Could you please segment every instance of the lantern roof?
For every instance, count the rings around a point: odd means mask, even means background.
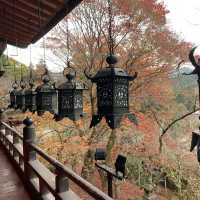
[[[59,90],[84,90],[86,89],[85,85],[75,79],[76,77],[76,72],[74,68],[69,65],[69,67],[64,69],[63,73],[66,77],[67,81],[61,84],[56,88]],[[67,69],[72,69],[73,71],[74,72],[70,72],[66,74],[65,75],[65,70]]]
[[[124,69],[115,67],[107,67],[103,69],[97,72],[97,73],[92,79],[93,81],[103,78],[121,77],[126,78],[131,81],[132,80],[135,78],[133,76],[129,76],[127,72]]]
[[[16,1],[10,0],[0,0],[0,24],[1,28],[0,31],[0,40],[12,45],[24,48],[28,46],[29,44],[34,43],[38,40],[48,32],[69,13],[83,0],[38,0],[40,1],[32,0],[14,0]]]
[[[84,85],[81,83],[74,80],[72,81],[67,81],[59,85],[58,88],[60,90],[67,89],[71,90],[74,89],[78,90],[82,90],[86,89]]]
[[[43,84],[39,85],[36,89],[36,92],[39,92],[37,91],[42,92],[48,92],[50,90],[55,90],[55,88],[54,84],[50,83],[52,82],[47,82],[43,81]]]

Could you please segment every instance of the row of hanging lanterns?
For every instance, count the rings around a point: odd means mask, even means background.
[[[78,120],[83,114],[83,90],[86,90],[85,86],[75,80],[75,74],[71,73],[66,74],[67,81],[63,83],[57,87],[55,87],[55,84],[52,84],[47,69],[45,69],[45,72],[42,78],[43,83],[34,90],[34,84],[33,79],[29,79],[29,88],[26,88],[26,85],[22,78],[20,82],[20,90],[17,82],[13,82],[13,88],[10,93],[10,108],[19,109],[24,112],[28,110],[34,113],[35,111],[40,117],[47,111],[55,115],[55,120],[60,120],[67,117],[73,120]]]
[[[76,76],[76,72],[69,61],[69,34],[67,30],[67,46],[68,50],[67,61],[67,68],[64,69],[64,74],[67,79],[68,80],[57,87],[50,81],[50,77],[47,69],[45,66],[45,72],[42,77],[43,84],[34,89],[34,82],[32,76],[32,69],[30,69],[30,73],[29,88],[27,89],[21,73],[20,89],[18,90],[18,85],[15,78],[13,89],[10,93],[10,108],[20,109],[24,112],[27,110],[34,112],[41,116],[44,112],[48,111],[54,115],[54,119],[58,121],[66,117],[70,118],[72,120],[79,120],[83,115],[83,92],[86,88],[84,85],[75,80]],[[118,127],[123,116],[126,115],[131,121],[135,121],[133,114],[129,113],[129,82],[134,80],[138,75],[130,76],[123,69],[116,67],[117,59],[114,53],[114,41],[112,35],[112,16],[111,1],[108,0],[109,4],[109,54],[106,60],[108,64],[108,67],[98,71],[94,77],[88,76],[85,70],[85,76],[90,80],[97,85],[97,100],[98,112],[92,118],[90,127],[96,126],[104,116],[109,127],[113,129]],[[67,69],[71,69],[70,73],[65,73]]]

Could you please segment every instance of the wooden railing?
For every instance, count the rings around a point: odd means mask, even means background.
[[[27,118],[24,121],[25,126],[23,130],[23,136],[4,122],[0,122],[0,144],[4,146],[7,153],[15,168],[24,182],[30,194],[33,199],[40,199],[71,200],[78,200],[82,198],[72,191],[70,186],[71,182],[89,195],[89,198],[93,199],[102,200],[113,200],[100,190],[82,178],[70,169],[65,166],[47,154],[35,144],[35,129],[33,124],[31,120]],[[40,157],[45,161],[55,168],[54,172],[51,171],[37,158]]]

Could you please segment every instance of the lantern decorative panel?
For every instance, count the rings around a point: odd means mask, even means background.
[[[16,105],[15,109],[19,109],[23,111],[24,113],[26,109],[25,108],[25,93],[26,83],[22,80],[21,79],[20,84],[21,89],[16,92]]]
[[[55,87],[55,85],[50,82],[50,79],[48,74],[48,70],[46,68],[46,71],[42,78],[43,84],[37,87],[35,91],[36,91],[36,100],[37,112],[39,116],[43,115],[45,111],[48,111],[53,114],[57,113],[58,107],[58,93]]]
[[[36,94],[37,94],[34,89],[34,83],[32,79],[29,82],[29,84],[30,88],[25,91],[25,109],[30,111],[34,113],[36,110],[37,109],[36,104]]]
[[[16,97],[18,85],[16,81],[15,81],[12,86],[13,89],[10,91],[10,103],[8,107],[11,108],[16,108]]]
[[[76,73],[71,72],[66,75],[67,81],[62,84],[58,86],[58,112],[55,116],[55,120],[60,120],[64,118],[65,117],[67,117],[72,120],[76,120],[81,119],[79,118],[83,116],[83,90],[85,90],[86,89],[84,85],[80,83],[75,80],[76,74]]]
[[[134,76],[129,76],[123,69],[115,67],[114,66],[117,62],[117,60],[115,56],[111,55],[107,57],[107,62],[109,66],[101,70],[93,77],[92,78],[87,75],[86,76],[93,82],[97,84],[97,99],[98,111],[97,115],[94,115],[90,126],[91,127],[95,126],[101,121],[102,117],[105,117],[109,127],[113,129],[119,127],[120,121],[124,114],[130,115],[129,110],[129,81],[130,81],[134,80],[137,76],[137,72]]]

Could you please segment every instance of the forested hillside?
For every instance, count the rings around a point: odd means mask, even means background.
[[[169,124],[187,113],[194,111],[198,106],[197,99],[198,93],[196,76],[183,76],[176,69],[179,61],[188,59],[188,53],[192,45],[182,40],[167,27],[166,16],[168,11],[163,4],[153,0],[114,0],[113,10],[115,23],[113,27],[115,44],[115,51],[118,58],[118,66],[124,69],[130,74],[138,73],[137,79],[130,84],[130,112],[135,114],[138,124],[134,124],[124,118],[120,127],[114,130],[110,130],[105,121],[90,129],[91,116],[96,113],[96,99],[95,86],[84,75],[84,70],[93,75],[99,70],[107,66],[105,61],[108,51],[107,31],[108,33],[107,6],[106,1],[98,0],[85,0],[80,6],[75,9],[69,17],[64,19],[53,31],[47,40],[47,46],[63,63],[64,67],[67,63],[66,57],[67,49],[67,40],[70,39],[70,60],[77,73],[77,79],[86,85],[88,90],[84,92],[84,108],[85,116],[80,120],[76,122],[66,119],[59,122],[55,122],[52,115],[46,112],[43,118],[31,113],[23,114],[18,112],[12,115],[7,111],[8,116],[21,120],[27,115],[31,117],[36,125],[37,135],[37,143],[48,153],[71,168],[98,187],[106,191],[106,180],[105,175],[96,169],[94,163],[94,153],[97,147],[105,148],[107,153],[106,163],[112,167],[118,154],[122,154],[127,157],[126,174],[127,178],[123,181],[114,181],[115,199],[124,200],[135,200],[140,199],[148,192],[156,195],[156,200],[174,199],[200,199],[200,195],[197,182],[200,177],[199,169],[195,154],[189,152],[192,131],[198,127],[198,116],[193,114],[179,121],[165,131]],[[14,60],[4,58],[4,63],[8,62],[7,72],[2,81],[14,80]],[[35,78],[40,77],[42,70],[42,66],[38,65],[34,73]],[[70,38],[66,38],[67,19],[71,25]],[[1,84],[3,95],[7,94],[9,89]],[[20,77],[20,69],[18,66],[16,72],[18,80]],[[23,65],[24,74],[27,75],[28,69]],[[52,79],[55,74],[51,73]]]

